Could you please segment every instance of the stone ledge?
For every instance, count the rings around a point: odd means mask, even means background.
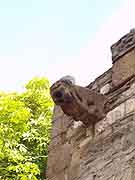
[[[112,55],[112,59],[113,63],[121,57],[130,51],[135,48],[135,29],[132,29],[129,33],[124,36],[117,42],[111,46]]]

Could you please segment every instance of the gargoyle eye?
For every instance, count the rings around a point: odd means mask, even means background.
[[[63,95],[61,91],[58,91],[54,93],[54,96],[57,98],[61,98]]]

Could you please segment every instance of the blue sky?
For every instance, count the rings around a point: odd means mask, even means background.
[[[130,27],[134,27],[133,21],[132,21],[121,26],[120,21],[122,21],[123,13],[127,12],[134,0],[110,0],[112,1],[104,0],[67,0],[25,0],[21,1],[17,0],[0,0],[0,90],[21,90],[25,83],[33,77],[36,76],[47,76],[52,83],[61,77],[61,76],[69,74],[74,76],[76,79],[78,84],[85,85],[89,84],[92,80],[109,68],[111,65],[111,61],[110,48],[111,44],[120,38],[123,33],[128,32]]]

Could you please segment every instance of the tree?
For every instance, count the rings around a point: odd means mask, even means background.
[[[48,145],[50,140],[50,134],[52,111],[53,107],[53,103],[50,97],[49,90],[49,81],[45,78],[40,78],[36,77],[31,80],[26,86],[26,91],[20,94],[18,93],[0,93],[0,179],[5,180],[12,180],[10,179],[19,180],[29,180],[44,179],[45,177],[44,172],[46,168],[47,154]]]

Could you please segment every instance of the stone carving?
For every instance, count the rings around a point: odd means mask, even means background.
[[[129,33],[124,36],[116,43],[112,45],[111,49],[112,53],[112,57],[113,63],[120,57],[122,56],[132,49],[135,48],[135,29],[131,29]]]
[[[52,180],[56,179],[61,180],[67,179],[74,180],[123,180],[135,180],[135,106],[135,76],[131,79],[127,78],[127,75],[130,74],[130,78],[135,69],[134,56],[135,48],[129,50],[125,57],[121,53],[125,48],[130,42],[125,42],[128,44],[123,45],[121,51],[119,46],[118,52],[114,58],[115,62],[114,64],[120,63],[119,69],[114,68],[109,70],[99,77],[86,88],[75,85],[72,78],[63,78],[52,85],[51,90],[51,94],[55,102],[59,106],[55,106],[57,110],[54,114],[52,134],[51,150],[49,150],[48,167],[48,179]],[[76,128],[70,122],[70,118],[63,114],[61,108],[62,108],[65,113],[73,117],[76,121],[81,119],[85,125],[90,125],[88,128],[81,125]],[[120,86],[114,86],[113,81],[116,77],[112,76],[116,73],[121,74],[119,80],[122,79],[122,83],[118,84]],[[94,141],[91,135],[91,125],[96,123]],[[135,30],[134,29],[129,32],[131,36],[135,34]],[[57,154],[62,154],[62,158],[57,158]],[[102,112],[103,116],[108,112],[105,118],[102,119]],[[96,112],[101,112],[100,115],[98,113],[94,113],[94,106]],[[98,94],[97,91],[106,95]],[[133,42],[131,38],[131,44],[134,46]],[[117,60],[118,57],[122,57],[118,61]],[[55,167],[59,164],[60,164],[59,168]],[[104,99],[104,95],[108,100]],[[87,104],[90,100],[90,105]],[[64,124],[64,132],[63,129],[63,123]],[[64,166],[63,163],[63,157],[64,159]],[[94,91],[90,90],[94,88]],[[101,106],[98,106],[99,102]],[[133,69],[131,74],[131,69]],[[99,120],[99,122],[95,122]]]
[[[105,105],[106,99],[104,95],[98,93],[93,90],[73,84],[73,81],[68,78],[64,77],[66,78],[63,78],[58,81],[51,86],[50,91],[52,98],[55,104],[61,106],[62,109],[64,113],[72,117],[76,121],[82,121],[84,125],[88,126],[91,125],[94,127],[96,122],[97,122],[105,117],[106,113],[105,109]]]

